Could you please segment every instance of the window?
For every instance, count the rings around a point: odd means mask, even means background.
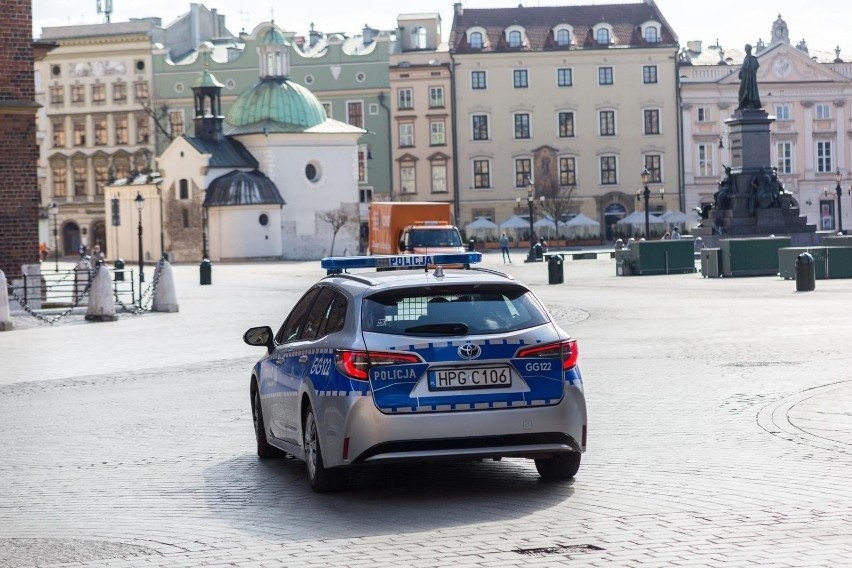
[[[471,71],[471,88],[475,90],[481,90],[486,89],[486,71]]]
[[[570,34],[568,30],[564,29],[561,29],[556,32],[556,39],[557,45],[561,47],[568,46],[570,43]]]
[[[314,340],[321,336],[321,330],[327,322],[325,318],[330,309],[336,295],[336,293],[333,289],[326,287],[320,287],[319,292],[306,317],[303,330],[299,338],[301,340]]]
[[[777,155],[776,166],[779,174],[793,174],[792,159],[793,154],[792,149],[792,142],[787,141],[776,142],[776,151]]]
[[[522,158],[518,159],[515,159],[515,188],[526,188],[528,183],[532,178],[532,162],[530,158]]]
[[[697,107],[697,122],[705,122],[709,121],[709,113],[707,107]]]
[[[825,103],[820,103],[815,105],[816,115],[816,119],[831,119],[830,109],[829,105]]]
[[[700,144],[698,147],[698,153],[697,175],[701,177],[711,177],[715,175],[714,162],[714,144]]]
[[[444,97],[444,91],[443,87],[430,87],[429,92],[429,108],[441,108],[445,106]]]
[[[73,164],[73,172],[74,194],[76,196],[83,196],[87,194],[86,188],[87,184],[87,166],[85,160],[75,160]]]
[[[185,200],[189,199],[189,184],[187,179],[180,179],[179,182],[179,200]]]
[[[104,186],[109,183],[109,172],[108,161],[105,159],[94,159],[94,168],[96,187],[96,195],[102,196],[104,193]]]
[[[125,102],[127,98],[127,87],[126,83],[115,83],[113,86],[113,102]]]
[[[105,103],[106,97],[106,84],[92,84],[92,103],[97,105],[101,105]]]
[[[609,30],[605,28],[599,28],[595,33],[596,42],[603,45],[607,45],[610,43],[610,39]]]
[[[431,189],[432,193],[445,193],[448,191],[447,180],[447,164],[442,162],[443,163],[433,163],[431,166]]]
[[[183,208],[181,212],[182,220],[182,224],[183,228],[189,228],[190,226],[189,216],[189,212],[187,208]]]
[[[367,183],[367,160],[369,155],[368,151],[368,147],[362,145],[358,147],[357,157],[358,163],[358,183]]]
[[[832,173],[832,141],[817,141],[817,173]]]
[[[650,174],[650,183],[662,183],[661,155],[646,155],[644,159],[645,169],[647,169]]]
[[[481,189],[491,188],[490,177],[490,164],[489,160],[473,160],[474,188]]]
[[[372,188],[359,188],[359,203],[371,203],[373,195],[372,192]]]
[[[644,36],[646,42],[651,43],[655,43],[659,42],[659,36],[658,29],[653,26],[648,26],[645,30]]]
[[[613,67],[598,67],[598,77],[599,85],[612,85],[614,81],[613,80]]]
[[[71,103],[85,103],[85,89],[83,85],[72,85],[70,89],[71,89]]]
[[[427,36],[425,28],[421,26],[415,26],[411,31],[411,44],[414,49],[426,49],[427,46],[426,43]]]
[[[98,146],[102,146],[107,144],[107,121],[106,117],[96,117],[93,119],[94,127],[94,144]]]
[[[643,68],[643,83],[648,84],[655,84],[658,82],[657,65],[644,65]]]
[[[446,145],[445,126],[445,122],[442,120],[434,120],[430,122],[430,145],[436,146],[437,145]]]
[[[576,163],[574,157],[559,157],[559,180],[560,186],[576,186]]]
[[[324,109],[327,118],[332,118],[332,103],[328,102],[323,102],[322,105]]]
[[[660,134],[659,113],[659,109],[646,109],[644,112],[644,134],[649,135],[655,135]]]
[[[508,43],[510,48],[517,48],[521,47],[522,43],[522,35],[520,31],[512,31],[508,33]]]
[[[568,68],[558,68],[557,71],[557,83],[559,87],[569,87],[573,85],[573,76],[572,69]]]
[[[558,136],[562,138],[575,137],[574,124],[574,112],[560,112],[558,115]]]
[[[410,165],[408,166],[402,166],[400,169],[400,182],[401,192],[404,194],[411,194],[416,193],[416,188],[415,167]]]
[[[115,126],[115,133],[116,145],[124,145],[128,144],[128,120],[126,116],[118,116],[114,118]]]
[[[277,334],[275,338],[278,343],[287,343],[296,341],[299,337],[305,317],[309,310],[319,290],[318,286],[308,291],[299,301],[293,309]]]
[[[775,114],[777,120],[790,120],[790,104],[775,104]]]
[[[351,125],[363,128],[363,102],[359,101],[351,101],[347,103],[347,123]]]
[[[514,88],[526,88],[529,86],[528,79],[528,71],[525,69],[513,70],[513,84]]]
[[[599,136],[615,136],[616,132],[615,127],[615,111],[609,110],[599,111]]]
[[[134,84],[135,96],[136,99],[147,99],[149,96],[149,86],[147,82],[139,82]]]
[[[74,119],[72,123],[73,125],[73,146],[86,146],[86,128],[85,119],[80,118],[78,119]]]
[[[137,141],[138,144],[148,144],[150,137],[150,127],[148,115],[137,115],[135,118]]]
[[[527,139],[531,138],[530,127],[530,115],[526,113],[519,113],[514,115],[514,139]]]
[[[834,201],[820,200],[820,210],[821,230],[829,230],[833,231],[835,229],[834,222]]]
[[[121,156],[114,158],[113,164],[115,171],[115,179],[124,179],[128,178],[130,171],[130,167],[129,158],[126,156]]]
[[[412,89],[408,88],[399,88],[398,91],[398,109],[413,109],[412,93]]]
[[[51,86],[49,91],[50,95],[50,103],[54,105],[60,105],[64,104],[64,87],[60,86]]]
[[[483,40],[483,36],[481,32],[472,32],[469,37],[469,46],[474,49],[482,49],[484,45]]]
[[[399,147],[410,147],[414,146],[414,124],[410,122],[403,122],[398,125],[399,137]]]
[[[488,116],[486,115],[472,115],[472,136],[473,140],[489,140]]]
[[[64,119],[57,119],[52,121],[53,139],[53,147],[60,148],[65,147],[66,143],[65,123]]]
[[[600,177],[602,185],[610,185],[617,184],[617,162],[615,156],[602,156],[600,159]]]
[[[67,166],[61,162],[56,162],[52,168],[53,180],[54,196],[59,197],[63,197],[67,195]]]
[[[182,110],[177,110],[173,111],[169,111],[169,119],[171,134],[174,138],[182,136],[185,132],[184,127],[184,116]]]

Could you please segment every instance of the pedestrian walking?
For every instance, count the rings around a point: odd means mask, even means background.
[[[505,232],[503,232],[500,237],[499,242],[504,264],[507,262],[511,264],[511,260],[509,252],[509,241],[507,236]]]
[[[671,239],[674,240],[681,240],[681,235],[678,227],[674,227],[672,230]]]

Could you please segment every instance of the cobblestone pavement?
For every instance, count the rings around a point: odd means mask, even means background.
[[[590,416],[589,446],[577,478],[571,483],[541,483],[532,464],[518,459],[462,465],[399,466],[358,471],[352,491],[318,496],[307,487],[303,463],[287,459],[260,462],[255,458],[247,389],[250,366],[261,354],[241,342],[242,331],[254,324],[278,324],[304,289],[321,275],[317,262],[214,265],[212,286],[198,286],[198,266],[175,266],[180,313],[122,315],[118,322],[23,326],[0,337],[0,567],[385,566],[852,566],[852,353],[850,349],[852,286],[849,280],[819,281],[815,292],[795,293],[795,283],[775,278],[703,279],[697,274],[616,278],[614,260],[604,259],[565,262],[566,284],[548,286],[546,265],[505,265],[506,270],[535,287],[556,317],[578,338]],[[487,255],[485,266],[504,268],[497,255]]]

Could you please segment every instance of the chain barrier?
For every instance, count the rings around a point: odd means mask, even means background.
[[[89,270],[90,278],[88,283],[79,296],[75,300],[72,306],[60,314],[54,317],[47,317],[38,313],[34,310],[22,299],[18,295],[10,285],[9,290],[13,299],[16,300],[25,312],[42,322],[51,325],[56,323],[69,316],[75,308],[79,307],[83,300],[87,296],[94,281],[94,277],[100,268],[100,265],[93,270]]]
[[[116,303],[120,306],[123,311],[132,315],[138,315],[146,312],[150,310],[152,302],[158,286],[160,277],[162,273],[163,259],[157,262],[155,270],[155,275],[153,280],[145,290],[141,293],[139,306],[134,305],[130,308],[119,298],[118,294],[114,289],[114,295]]]

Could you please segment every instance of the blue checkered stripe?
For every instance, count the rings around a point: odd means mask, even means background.
[[[273,365],[274,373],[279,376],[277,381],[266,381],[261,393],[262,399],[272,399],[299,395],[299,385],[301,381],[310,381],[317,395],[323,397],[361,397],[368,396],[370,390],[368,382],[354,380],[344,376],[337,369],[334,363],[334,349],[307,349],[294,351],[285,355],[270,357],[267,363]],[[309,356],[307,363],[299,364],[298,359],[305,355]]]
[[[382,367],[370,371],[370,381],[376,406],[384,412],[397,414],[406,413],[424,413],[498,409],[554,405],[562,399],[564,391],[564,381],[560,359],[515,359],[514,355],[521,346],[538,344],[542,341],[526,341],[519,339],[491,339],[476,341],[461,340],[457,341],[423,342],[390,347],[388,351],[401,351],[417,353],[426,361],[434,363],[458,362],[466,366],[472,363],[461,358],[457,351],[460,346],[469,343],[479,345],[482,351],[481,360],[497,365],[504,364],[511,366],[514,373],[522,378],[529,390],[524,391],[515,387],[507,389],[490,389],[486,392],[471,390],[433,391],[423,394],[412,393],[429,367],[428,363]],[[549,371],[526,369],[529,361],[552,363]]]

